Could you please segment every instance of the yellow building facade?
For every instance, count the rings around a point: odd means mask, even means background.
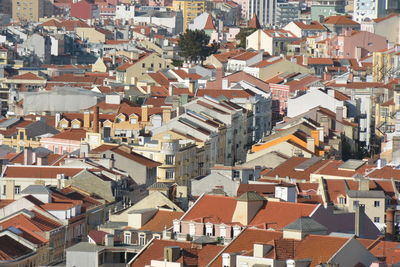
[[[172,9],[176,11],[182,11],[183,19],[183,30],[186,31],[190,22],[195,18],[201,14],[205,12],[206,6],[206,1],[202,0],[174,0],[172,5]]]

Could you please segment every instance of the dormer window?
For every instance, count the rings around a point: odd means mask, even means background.
[[[339,198],[339,204],[343,204],[342,205],[346,204],[346,198],[342,196],[340,197]]]

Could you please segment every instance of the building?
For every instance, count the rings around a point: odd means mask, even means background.
[[[283,29],[293,33],[294,35],[298,37],[303,38],[311,36],[321,35],[323,33],[327,31],[327,30],[322,24],[317,21],[306,22],[300,21],[292,21],[286,25]]]
[[[281,54],[285,54],[287,50],[287,46],[294,41],[300,39],[292,33],[288,31],[281,29],[276,30],[272,29],[268,29],[264,30],[259,29],[250,35],[246,39],[246,48],[249,49],[249,48],[257,50],[264,50],[264,52],[268,52],[270,55],[277,56]]]
[[[244,8],[247,9],[246,18],[248,20],[249,20],[255,15],[257,16],[261,25],[266,26],[273,26],[275,22],[276,18],[276,9],[277,1],[275,0],[245,0],[241,2],[243,2],[243,6],[248,6]]]
[[[176,11],[180,11],[182,12],[183,20],[183,32],[184,30],[185,32],[189,25],[194,19],[206,11],[206,2],[203,0],[174,0],[172,3],[172,9]]]
[[[291,2],[281,3],[277,2],[279,3],[276,3],[275,18],[274,25],[277,27],[283,27],[290,23],[290,22],[297,21],[300,17],[300,7],[299,3],[295,2]]]
[[[383,50],[387,48],[387,42],[385,37],[379,35],[364,31],[359,31],[345,30],[344,32],[337,35],[331,38],[330,47],[328,47],[328,52],[332,58],[353,58],[360,59],[365,57],[371,53]]]
[[[322,23],[329,31],[338,34],[340,34],[344,32],[344,30],[360,30],[361,27],[359,23],[352,20],[350,17],[346,16],[332,16],[325,18]]]
[[[383,0],[354,0],[353,2],[354,6],[353,11],[353,18],[356,22],[361,23],[364,21],[371,21],[371,20],[383,17],[386,15],[386,5],[387,1]]]
[[[74,2],[71,4],[70,13],[71,17],[73,17],[86,20],[98,18],[100,15],[100,11],[97,5],[86,0],[79,0],[81,1]]]
[[[12,0],[12,18],[16,20],[36,22],[41,18],[48,16],[49,17],[53,15],[53,5],[51,1],[45,0],[32,0],[22,1]]]

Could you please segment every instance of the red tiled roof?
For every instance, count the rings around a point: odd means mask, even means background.
[[[232,59],[237,60],[241,60],[245,61],[250,59],[258,55],[260,53],[251,51],[247,51],[243,53],[242,53],[231,58]]]
[[[358,25],[360,24],[356,22],[351,19],[350,17],[346,16],[332,16],[325,18],[324,23],[324,24],[328,24],[345,25]]]
[[[308,65],[333,65],[334,63],[332,59],[330,58],[308,58]]]
[[[246,90],[224,90],[206,89],[201,89],[197,91],[196,96],[202,96],[206,95],[210,96],[214,98],[219,98],[217,97],[223,96],[229,99],[238,98],[249,98],[254,96],[254,93],[250,91]]]
[[[37,80],[44,81],[45,79],[38,76],[30,72],[25,73],[20,75],[14,76],[10,79],[15,80]]]
[[[47,179],[56,178],[58,174],[63,174],[67,177],[71,177],[76,175],[84,169],[82,168],[71,168],[59,167],[39,166],[35,167],[29,166],[16,166],[10,165],[6,167],[3,177],[16,178],[43,178]]]
[[[261,29],[261,27],[260,23],[256,14],[253,14],[253,17],[249,20],[248,24],[248,28],[257,29]]]
[[[176,246],[181,248],[181,253],[180,257],[176,262],[186,263],[183,266],[194,266],[205,267],[207,263],[219,253],[224,247],[216,245],[206,245],[198,249],[194,248],[191,242],[182,242],[170,240],[165,240],[153,239],[153,241],[143,250],[138,254],[135,260],[131,263],[131,267],[142,267],[150,264],[151,260],[164,261],[164,248],[171,246]]]
[[[173,226],[173,220],[178,219],[185,213],[181,212],[165,210],[158,210],[156,214],[145,224],[139,229],[142,230],[149,230],[155,232],[162,232],[165,228],[168,229]]]
[[[287,177],[296,179],[310,181],[310,174],[314,173],[317,170],[328,162],[327,160],[322,160],[311,166],[303,171],[301,170],[296,170],[296,167],[309,159],[302,157],[292,157],[277,167],[271,170],[267,170],[260,173],[264,176],[269,177],[275,177],[277,176],[283,178]]]
[[[0,227],[7,228],[11,226],[18,226],[20,225],[30,230],[30,231],[39,232],[46,232],[58,228],[62,226],[61,224],[43,215],[42,215],[35,211],[32,211],[34,215],[32,218],[30,218],[23,214],[19,214],[12,217],[0,223]]]
[[[33,252],[33,250],[25,246],[24,245],[13,238],[12,238],[7,235],[2,235],[4,236],[0,236],[0,261],[6,261],[4,262],[16,260],[28,254]]]
[[[393,17],[400,16],[396,13],[392,13],[384,17],[373,19],[374,22],[377,23],[381,22]]]
[[[300,28],[306,30],[326,30],[326,28],[320,23],[316,21],[312,21],[308,24],[305,23],[301,21],[295,21],[294,23]]]
[[[229,58],[232,58],[236,56],[245,52],[244,50],[238,49],[234,49],[236,50],[229,51],[224,53],[216,54],[213,55],[216,59],[222,63],[223,63],[227,62]]]
[[[385,241],[380,238],[376,240],[368,239],[363,239],[357,238],[358,241],[372,253],[375,257],[379,258],[383,258],[385,259],[385,263],[389,265],[390,266],[392,265],[400,262],[400,251],[399,242],[397,242]]]
[[[153,168],[158,166],[162,164],[161,163],[154,161],[139,154],[132,151],[133,152],[128,153],[122,150],[118,147],[115,147],[110,150],[113,152],[138,163],[150,168]]]
[[[215,30],[215,28],[212,16],[210,15],[212,14],[208,14],[207,20],[204,27],[204,30]]]
[[[64,139],[69,140],[80,141],[86,137],[86,132],[88,131],[81,129],[69,129],[53,136],[50,138],[57,139]]]

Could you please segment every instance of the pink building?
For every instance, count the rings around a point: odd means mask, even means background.
[[[96,5],[85,0],[81,0],[81,1],[72,4],[70,13],[71,17],[73,17],[81,19],[91,19],[99,17],[100,13],[98,8],[97,5]]]
[[[62,132],[51,137],[45,137],[41,138],[41,146],[52,151],[56,154],[70,153],[79,149],[80,149],[81,141],[83,139],[86,137],[86,131],[81,129],[72,129]]]
[[[385,49],[387,48],[387,42],[385,37],[372,33],[365,31],[361,31],[345,30],[344,33],[333,37],[328,47],[328,53],[331,57],[336,58],[353,58],[360,59],[366,56],[370,53]]]

